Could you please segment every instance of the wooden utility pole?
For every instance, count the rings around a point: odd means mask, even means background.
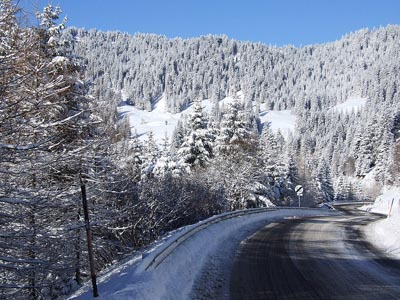
[[[86,191],[86,188],[84,180],[81,175],[80,179],[81,185],[81,187],[82,201],[84,213],[85,225],[87,237],[88,250],[90,267],[91,276],[93,291],[93,297],[96,298],[99,296],[97,286],[95,269],[94,264],[94,256],[93,251],[92,236],[89,219],[88,206]]]

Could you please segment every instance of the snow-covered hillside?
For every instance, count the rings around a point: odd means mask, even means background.
[[[128,117],[132,132],[137,134],[141,139],[145,139],[148,132],[153,132],[156,141],[160,144],[165,137],[170,138],[179,121],[182,120],[192,112],[193,112],[193,105],[188,106],[186,109],[179,113],[170,113],[167,109],[167,98],[163,95],[155,104],[152,111],[144,111],[128,104],[124,101],[118,108],[119,115]],[[293,132],[295,127],[296,117],[291,114],[290,110],[274,111],[268,111],[265,105],[261,105],[260,110],[260,119],[262,124],[268,124],[274,132],[280,130],[285,138],[288,136],[289,132]],[[234,97],[227,97],[219,102],[220,108],[222,109],[234,101]],[[208,99],[202,101],[204,111],[210,113],[212,109],[212,102]],[[239,91],[236,96],[236,98],[242,101],[243,99],[243,93]]]
[[[353,111],[355,112],[364,107],[366,103],[367,99],[367,98],[355,96],[353,96],[348,98],[348,100],[340,104],[338,104],[331,108],[330,111],[346,113],[350,113]]]
[[[296,116],[293,115],[290,110],[272,111],[267,110],[264,105],[261,105],[260,112],[260,119],[262,124],[268,124],[275,133],[280,131],[286,140],[290,132],[294,132],[296,121]]]
[[[163,96],[155,105],[153,110],[149,111],[141,110],[133,106],[129,105],[125,102],[120,106],[118,107],[118,111],[122,116],[126,116],[129,120],[133,135],[134,133],[138,134],[140,138],[145,138],[146,134],[150,132],[154,133],[155,140],[160,143],[165,136],[171,136],[178,122],[182,118],[182,113],[175,114],[169,113],[166,109],[166,104],[165,99]]]
[[[133,134],[137,134],[141,139],[145,139],[148,132],[153,132],[155,140],[160,144],[165,137],[170,138],[179,121],[182,120],[193,111],[193,105],[188,106],[186,109],[179,113],[169,113],[167,107],[167,100],[164,94],[155,104],[152,111],[145,111],[124,103],[118,107],[118,112],[123,116],[128,117]],[[210,100],[202,100],[203,109],[207,112],[210,112],[212,108],[212,104]],[[227,97],[219,102],[220,107],[224,107],[235,100],[231,97]],[[243,98],[243,94],[239,92],[237,96],[241,101]]]
[[[374,223],[368,226],[366,233],[367,237],[376,247],[389,254],[400,258],[400,188],[389,188],[384,191],[383,194],[378,197],[373,204],[362,207],[362,209],[373,212],[383,214],[389,216],[385,219]]]

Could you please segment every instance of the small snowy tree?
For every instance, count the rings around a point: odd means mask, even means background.
[[[154,139],[154,135],[152,131],[150,131],[147,136],[147,140],[145,142],[143,146],[143,154],[141,168],[142,166],[141,174],[141,178],[142,180],[153,176],[154,174],[153,175],[154,168],[157,162],[157,160],[160,156],[160,152],[158,147]]]
[[[201,102],[196,102],[194,106],[194,111],[189,117],[189,123],[191,130],[184,140],[178,152],[182,165],[186,166],[190,169],[205,168],[213,156],[213,144],[212,142],[213,138],[211,134],[207,129],[206,125],[207,123],[202,111]]]
[[[220,126],[219,135],[216,139],[216,149],[219,155],[225,155],[229,156],[242,151],[248,151],[255,147],[257,139],[252,129],[249,125],[246,113],[242,104],[237,99],[234,102],[228,105],[227,111],[223,114]]]

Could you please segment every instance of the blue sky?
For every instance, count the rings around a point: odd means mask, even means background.
[[[370,28],[382,26],[389,24],[400,24],[400,0],[263,0],[228,1],[223,0],[53,0],[52,4],[61,6],[68,18],[68,25],[72,26],[105,30],[118,30],[131,33],[141,32],[162,34],[168,37],[195,37],[208,34],[225,34],[229,37],[241,40],[260,42],[279,46],[289,44],[298,46],[337,40],[344,34],[366,27]],[[37,3],[41,6],[49,2],[41,0],[20,0],[20,4],[27,10],[32,10],[32,3]]]

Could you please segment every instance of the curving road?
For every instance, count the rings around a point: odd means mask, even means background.
[[[270,224],[258,231],[242,243],[235,259],[230,281],[229,293],[232,300],[262,299],[299,300],[332,299],[343,300],[400,300],[400,262],[386,258],[382,258],[376,250],[363,240],[360,228],[378,217],[353,210],[346,210],[347,214],[342,216],[285,220],[284,222]]]

